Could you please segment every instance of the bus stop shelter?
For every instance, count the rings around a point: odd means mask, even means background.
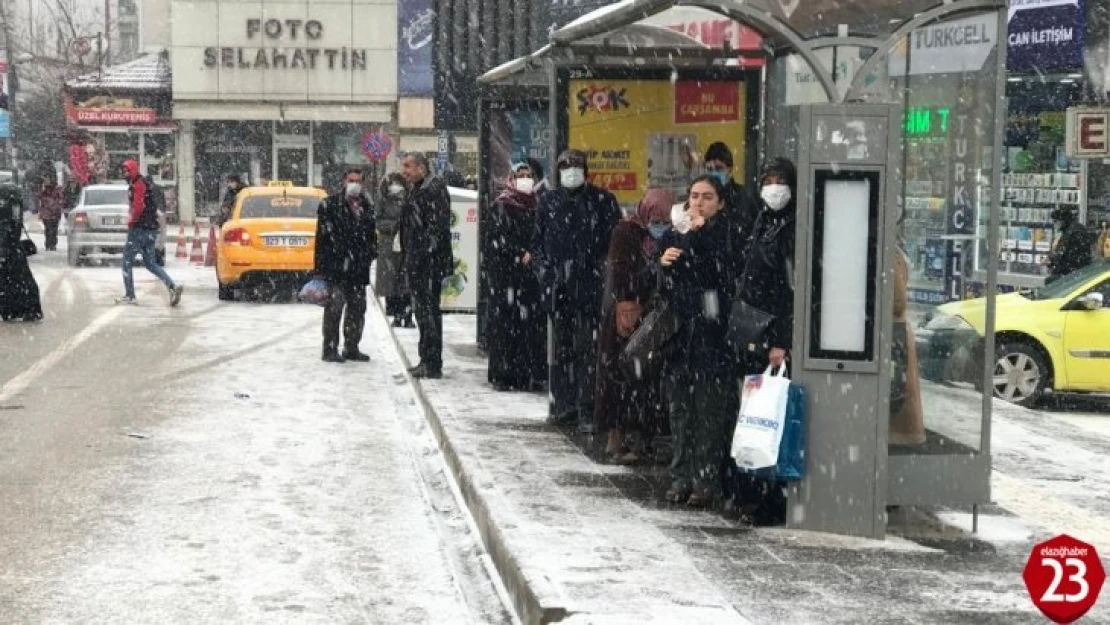
[[[552,32],[550,45],[481,76],[481,204],[488,207],[513,160],[543,154],[553,170],[555,155],[568,146],[590,154],[593,183],[610,188],[624,206],[632,206],[649,184],[680,191],[701,172],[699,157],[709,141],[725,141],[736,156],[736,176],[751,185],[760,163],[780,155],[798,165],[793,376],[807,391],[807,476],[790,489],[787,522],[791,527],[879,538],[886,532],[888,505],[923,505],[973,508],[990,500],[990,420],[996,371],[994,333],[1005,100],[1006,4],[1003,0],[786,2],[779,0],[625,0],[588,14]],[[945,326],[943,312],[908,304],[905,287],[921,269],[916,253],[900,244],[917,211],[943,211],[944,271],[952,300],[963,298],[962,281],[970,258],[986,259],[987,285],[978,332],[963,349],[943,353],[947,366],[973,369],[975,383],[959,385],[924,379],[920,359]],[[506,112],[527,111],[529,132],[521,132]],[[542,151],[532,153],[534,137],[541,137]]]

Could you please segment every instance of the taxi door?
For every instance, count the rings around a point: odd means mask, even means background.
[[[1096,310],[1069,310],[1066,315],[1064,343],[1068,382],[1067,390],[1086,391],[1110,391],[1110,277],[1079,295],[1098,293],[1103,296],[1103,307]]]

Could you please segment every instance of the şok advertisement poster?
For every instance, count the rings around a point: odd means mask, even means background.
[[[703,173],[702,159],[706,148],[715,141],[724,141],[734,153],[734,175],[742,176],[745,169],[746,104],[742,81],[652,80],[622,80],[572,79],[568,101],[569,145],[587,152],[591,183],[612,191],[623,207],[635,206],[650,185],[666,188],[683,198],[690,181]]]

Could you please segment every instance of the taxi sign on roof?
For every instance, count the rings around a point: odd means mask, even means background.
[[[293,185],[292,181],[278,180],[272,180],[268,182],[268,187],[292,187]]]

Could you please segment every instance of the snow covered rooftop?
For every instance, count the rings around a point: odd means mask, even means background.
[[[171,71],[169,61],[164,51],[145,55],[129,62],[104,68],[102,72],[94,72],[82,75],[67,82],[67,88],[84,90],[93,89],[140,91],[154,91],[169,90],[171,86]]]

